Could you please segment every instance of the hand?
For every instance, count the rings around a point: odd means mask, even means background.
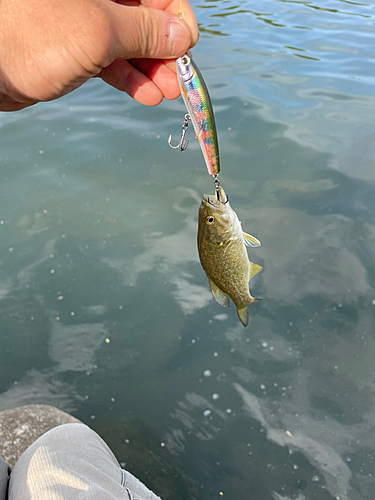
[[[0,0],[0,111],[16,111],[38,102],[52,100],[71,92],[92,77],[99,77],[112,86],[127,93],[141,103],[148,105],[158,105],[163,98],[173,99],[180,95],[173,61],[198,41],[198,30],[194,15],[187,0],[181,0],[183,19],[179,19],[180,0],[22,0]]]

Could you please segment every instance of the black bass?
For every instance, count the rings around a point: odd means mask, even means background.
[[[229,297],[234,301],[239,318],[244,326],[248,326],[248,315],[247,306],[260,299],[252,297],[249,290],[249,282],[251,278],[261,271],[262,267],[249,261],[245,246],[257,247],[262,244],[254,237],[242,231],[241,224],[237,216],[228,203],[215,203],[215,198],[204,194],[199,210],[198,233],[198,249],[200,261],[209,281],[212,294],[216,301],[224,307],[229,307]],[[219,187],[220,200],[224,200],[226,197],[223,189]]]

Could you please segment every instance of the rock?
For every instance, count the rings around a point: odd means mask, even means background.
[[[36,439],[54,427],[68,423],[82,423],[81,421],[70,415],[56,408],[46,405],[32,404],[0,412],[0,455],[13,467],[20,456]]]

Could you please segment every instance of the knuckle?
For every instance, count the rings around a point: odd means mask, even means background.
[[[96,55],[96,59],[102,63],[106,58],[111,44],[112,22],[110,18],[107,14],[104,9],[96,9],[92,16],[90,24],[90,31],[87,35],[91,38],[92,46]]]
[[[149,9],[141,9],[140,15],[139,32],[137,36],[138,42],[138,46],[139,56],[145,56],[150,57],[154,56],[157,52],[158,48],[158,25],[157,21],[153,15],[149,11]]]

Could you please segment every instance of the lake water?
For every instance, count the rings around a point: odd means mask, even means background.
[[[261,240],[263,246],[249,251],[250,259],[265,268],[252,282],[252,294],[264,300],[249,307],[250,325],[243,329],[232,306],[224,310],[212,298],[196,250],[197,212],[202,194],[214,191],[192,130],[188,131],[189,147],[183,154],[167,147],[169,133],[178,140],[185,110],[181,99],[148,109],[99,81],[92,81],[69,96],[19,112],[0,115],[0,317],[0,410],[31,403],[48,403],[71,413],[99,432],[125,466],[165,500],[247,499],[252,500],[373,500],[375,492],[375,192],[374,3],[368,1],[194,0],[193,5],[202,35],[193,53],[209,87],[217,123],[221,156],[221,181],[245,230]]]

